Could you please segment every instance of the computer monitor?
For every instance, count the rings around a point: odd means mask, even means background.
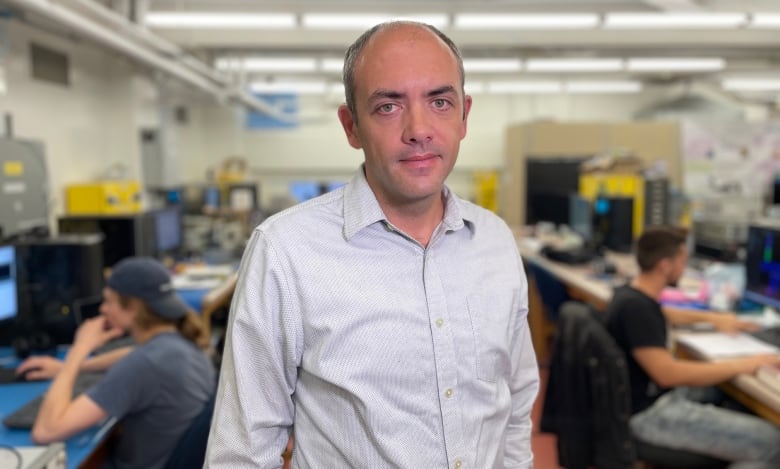
[[[633,246],[633,209],[634,199],[630,197],[609,196],[611,197],[598,196],[593,202],[593,219],[592,230],[593,244],[597,249],[604,248],[619,252],[630,252]]]
[[[751,225],[748,230],[747,251],[745,261],[746,283],[744,297],[749,300],[776,308],[780,308],[780,226],[762,225]]]
[[[141,213],[122,215],[70,216],[58,218],[59,233],[66,234],[100,233],[104,236],[103,249],[103,259],[106,267],[110,267],[126,257],[137,256],[150,256],[154,257],[158,255],[157,242],[156,211],[148,211]]]
[[[593,216],[590,201],[578,194],[569,194],[568,224],[571,229],[581,236],[586,243],[590,242],[592,238],[593,224]]]
[[[155,237],[157,256],[170,255],[176,254],[181,247],[182,243],[182,226],[181,207],[177,205],[174,205],[160,209],[154,211],[155,229],[156,237]]]
[[[53,344],[71,344],[77,322],[73,316],[77,301],[101,296],[104,282],[103,273],[104,272],[102,236],[97,234],[90,235],[66,235],[53,238],[17,243],[16,251],[19,312],[20,324],[27,332],[42,331],[49,335]]]
[[[17,315],[18,309],[16,271],[16,258],[15,247],[11,245],[0,246],[0,321],[13,321]]]
[[[255,183],[244,182],[246,183],[233,183],[229,185],[227,189],[228,203],[229,208],[234,211],[250,211],[259,208],[259,202],[258,185]]]

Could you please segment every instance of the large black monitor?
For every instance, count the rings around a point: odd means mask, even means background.
[[[748,232],[747,249],[745,264],[746,277],[745,298],[758,303],[780,309],[780,226],[764,225],[751,225]]]
[[[106,267],[110,267],[126,257],[137,256],[149,256],[153,257],[158,255],[157,242],[157,225],[155,212],[148,212],[120,215],[69,216],[59,218],[58,223],[59,232],[63,234],[92,233],[100,233],[104,235],[103,252],[103,257]]]
[[[53,343],[71,343],[78,322],[73,313],[79,301],[100,296],[103,288],[103,240],[101,234],[89,235],[65,235],[53,238],[17,243],[16,250],[19,314],[18,325],[23,333],[44,332],[49,335]]]

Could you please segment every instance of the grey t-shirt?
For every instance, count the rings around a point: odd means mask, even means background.
[[[118,469],[156,469],[164,466],[178,441],[214,391],[215,383],[215,370],[204,352],[177,332],[159,334],[138,347],[112,367],[101,381],[87,392],[88,396],[111,416],[118,418],[124,427],[117,446],[111,450],[106,467]]]

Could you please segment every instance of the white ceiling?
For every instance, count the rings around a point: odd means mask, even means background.
[[[435,13],[448,15],[449,26],[442,28],[460,47],[465,58],[483,58],[510,57],[524,61],[537,58],[594,58],[693,57],[726,59],[725,69],[715,72],[673,72],[666,70],[651,73],[626,71],[587,73],[531,73],[524,69],[500,77],[513,79],[546,78],[632,79],[648,84],[671,83],[694,80],[719,85],[722,79],[735,77],[780,78],[780,27],[759,29],[749,26],[754,15],[765,13],[780,14],[780,0],[489,0],[481,1],[447,0],[355,0],[351,1],[277,0],[3,0],[30,13],[46,16],[47,11],[35,4],[51,4],[50,10],[66,9],[108,26],[133,41],[144,43],[158,54],[177,60],[182,49],[212,67],[220,57],[274,57],[341,58],[346,47],[365,29],[318,30],[302,27],[305,15],[316,13],[355,13],[406,16]],[[288,29],[168,28],[153,28],[143,24],[147,14],[160,12],[294,13],[296,25]],[[598,26],[587,29],[567,30],[502,29],[465,30],[452,25],[461,13],[533,14],[552,13],[594,13],[599,15]],[[611,29],[605,26],[612,13],[744,13],[747,17],[742,27],[691,29],[669,28],[657,30]],[[139,22],[141,33],[120,28],[95,9],[95,5],[108,7],[121,16]],[[228,80],[234,84],[255,79],[278,79],[272,75],[244,72]],[[766,101],[778,100],[780,90],[767,93],[742,93],[739,97]],[[338,72],[324,72],[330,81],[338,81]],[[181,60],[183,65],[203,75],[198,67]],[[472,73],[478,80],[490,78]],[[61,21],[63,15],[49,15]],[[219,83],[213,75],[208,80]]]

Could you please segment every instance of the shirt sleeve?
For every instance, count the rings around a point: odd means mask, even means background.
[[[293,422],[294,410],[292,395],[294,391],[300,354],[297,333],[299,320],[290,313],[291,296],[273,247],[260,230],[256,230],[247,246],[231,308],[215,409],[207,450],[205,468],[280,468],[283,463],[281,455],[285,448]]]
[[[153,401],[158,387],[151,383],[150,367],[141,349],[137,348],[127,356],[115,363],[98,383],[87,391],[87,395],[108,414],[119,419],[131,412],[137,411],[146,407]]]
[[[508,423],[505,452],[505,468],[533,468],[533,455],[531,445],[531,434],[532,430],[531,411],[539,390],[539,377],[538,368],[527,319],[528,311],[528,303],[527,282],[518,253],[518,259],[523,285],[521,289],[522,294],[520,298],[512,344],[512,372],[510,386],[510,391],[512,395],[512,413]]]

